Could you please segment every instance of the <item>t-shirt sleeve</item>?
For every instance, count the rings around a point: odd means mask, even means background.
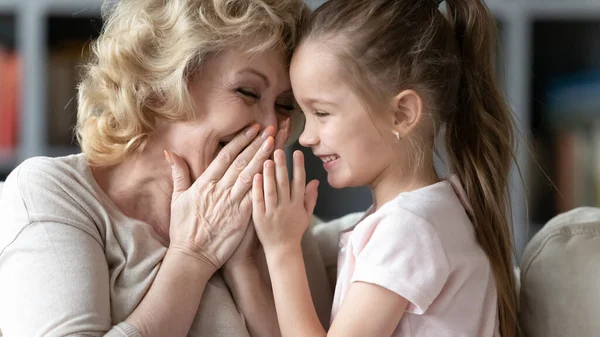
[[[135,328],[126,322],[112,322],[111,318],[108,267],[102,244],[96,235],[77,226],[72,219],[69,223],[54,221],[30,221],[29,214],[35,205],[24,202],[23,195],[31,194],[44,194],[46,189],[36,181],[39,172],[34,176],[26,172],[17,171],[7,182],[0,200],[0,297],[0,328],[5,336],[90,336],[135,337],[141,336]],[[25,179],[23,184],[17,184],[17,177],[20,172],[20,179]],[[62,199],[56,199],[47,198],[48,202]],[[58,188],[54,194],[61,195]]]
[[[415,314],[424,314],[428,308],[441,291],[449,276],[449,264],[440,239],[432,225],[420,217],[408,211],[397,211],[384,217],[370,229],[372,233],[363,244],[358,242],[354,245],[356,258],[355,267],[351,282],[364,282],[379,285],[401,296],[409,301],[407,312]]]

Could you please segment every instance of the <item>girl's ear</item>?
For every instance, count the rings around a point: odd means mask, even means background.
[[[393,130],[397,131],[402,138],[407,135],[418,125],[423,113],[423,103],[421,98],[415,90],[404,90],[394,97],[392,101],[393,106],[392,125]]]

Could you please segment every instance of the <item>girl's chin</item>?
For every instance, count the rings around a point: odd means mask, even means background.
[[[349,187],[350,187],[348,183],[345,181],[341,179],[335,177],[331,174],[328,174],[328,184],[332,187],[338,189]]]

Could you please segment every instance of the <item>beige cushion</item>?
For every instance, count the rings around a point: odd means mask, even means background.
[[[570,336],[585,337],[600,336],[600,208],[579,208],[558,216],[549,221],[544,228],[537,233],[527,246],[524,252],[521,267],[520,318],[521,329],[526,337],[559,337]]]
[[[326,269],[330,288],[332,292],[334,291],[337,277],[337,269],[339,242],[339,233],[344,230],[356,224],[361,218],[363,214],[362,212],[349,214],[337,219],[325,223],[316,217],[313,217],[313,222],[311,226],[310,231],[318,244],[322,260]]]

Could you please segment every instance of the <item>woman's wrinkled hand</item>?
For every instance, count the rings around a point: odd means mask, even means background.
[[[240,244],[231,257],[225,264],[223,268],[232,268],[249,266],[261,268],[266,263],[263,251],[255,231],[253,222],[251,220],[245,235]],[[283,149],[283,148],[289,137],[291,130],[291,118],[283,119],[279,124],[278,132],[275,137],[274,149]]]
[[[210,265],[216,271],[229,259],[244,237],[251,217],[252,206],[250,189],[253,177],[262,170],[263,163],[269,158],[274,148],[273,127],[267,127],[258,137],[259,125],[254,125],[238,135],[224,147],[202,175],[192,185],[188,166],[184,160],[176,154],[164,151],[166,158],[172,166],[173,192],[171,205],[170,242],[169,248],[191,256]]]
[[[245,234],[240,243],[228,261],[224,264],[224,268],[234,268],[238,266],[257,266],[258,258],[261,252],[261,247],[260,242],[256,234],[253,222],[251,221],[247,228]]]

